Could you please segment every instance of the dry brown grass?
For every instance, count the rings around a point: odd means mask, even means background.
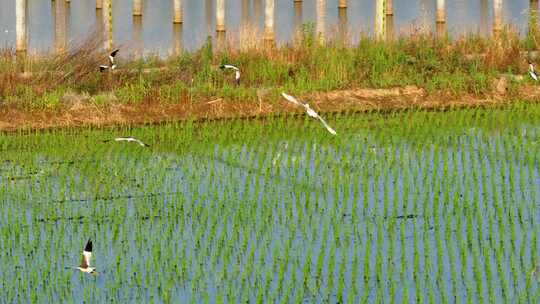
[[[220,49],[215,46],[166,60],[159,59],[131,62],[124,59],[115,73],[98,73],[98,65],[106,63],[107,53],[103,48],[103,42],[97,32],[78,43],[73,43],[65,53],[43,57],[19,57],[11,50],[1,50],[0,55],[0,98],[8,97],[18,101],[2,107],[1,128],[15,128],[31,118],[33,127],[48,127],[56,125],[139,123],[145,120],[157,121],[187,117],[212,118],[280,113],[277,91],[286,90],[314,99],[314,104],[320,104],[322,110],[337,111],[349,109],[385,109],[389,107],[444,105],[437,100],[448,100],[458,104],[464,101],[476,104],[486,100],[501,102],[500,96],[515,84],[514,78],[501,89],[500,81],[491,88],[489,84],[502,73],[525,72],[524,50],[523,41],[512,31],[502,32],[500,40],[466,37],[448,41],[419,31],[409,36],[382,44],[363,38],[363,46],[351,49],[339,39],[328,39],[325,47],[319,46],[306,30],[297,34],[302,40],[293,44],[275,47],[263,44],[259,28],[251,25],[242,29],[238,35],[228,35]],[[422,74],[421,82],[438,76],[443,85],[467,76],[472,66],[483,79],[469,78],[455,89],[431,89],[414,82],[416,74]],[[216,68],[224,62],[242,65],[243,79],[241,87],[232,89],[230,76]],[[42,94],[54,93],[59,105],[53,109],[25,107],[26,100],[31,106]],[[415,85],[424,89],[422,96],[413,98],[404,93],[405,85]],[[394,77],[395,82],[377,83],[386,76]],[[526,99],[534,100],[538,98],[536,91],[526,94]],[[388,96],[373,88],[385,88],[395,95]],[[372,98],[365,94],[383,94],[381,98]],[[485,87],[469,89],[477,82]],[[7,122],[5,114],[12,118],[13,123]],[[266,79],[257,76],[266,73]],[[320,85],[313,90],[313,83]],[[122,49],[123,55],[130,52]]]

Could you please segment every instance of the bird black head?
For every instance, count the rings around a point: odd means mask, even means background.
[[[225,70],[225,64],[224,66],[223,64],[218,67],[223,70],[224,68]]]
[[[84,251],[91,252],[92,252],[92,241],[89,239],[84,249]]]

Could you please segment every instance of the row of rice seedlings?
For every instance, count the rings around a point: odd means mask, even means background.
[[[353,182],[354,208],[351,213],[352,227],[365,226],[365,239],[360,235],[353,237],[354,247],[351,264],[357,263],[351,270],[354,286],[344,297],[354,302],[359,292],[365,300],[379,299],[394,286],[402,285],[392,283],[392,268],[386,266],[392,258],[392,227],[387,234],[385,218],[390,218],[387,225],[393,225],[392,214],[397,214],[394,206],[390,207],[390,193],[396,197],[398,190],[387,181],[393,176],[393,155],[388,152],[400,146],[390,139],[384,139],[382,131],[376,131],[373,140],[388,149],[367,152],[360,162],[366,162],[369,169],[349,174],[337,164],[353,158],[350,154],[335,164],[332,159],[338,152],[313,146],[315,136],[308,136],[305,161],[293,161],[293,153],[303,153],[292,147],[281,173],[287,179],[272,179],[273,170],[266,170],[262,179],[256,178],[261,172],[261,159],[271,159],[258,150],[230,149],[236,141],[223,140],[225,149],[222,158],[229,164],[246,163],[245,167],[222,166],[183,162],[181,168],[186,186],[180,186],[182,194],[166,205],[172,213],[181,215],[170,225],[171,217],[163,217],[162,199],[134,199],[129,202],[117,199],[118,208],[103,208],[103,202],[91,202],[87,211],[98,219],[106,218],[117,243],[121,240],[132,240],[132,245],[114,245],[111,251],[127,253],[133,248],[149,248],[148,256],[126,258],[119,261],[113,282],[107,281],[108,290],[117,290],[118,299],[126,296],[121,286],[137,285],[160,286],[165,301],[180,291],[189,300],[199,301],[210,296],[201,292],[210,282],[219,288],[217,293],[231,301],[255,297],[265,300],[291,299],[291,286],[301,286],[293,268],[303,265],[304,282],[311,281],[311,294],[319,298],[331,299],[335,290],[341,290],[346,246],[340,241],[348,226],[337,220],[345,208],[345,184]],[[405,152],[414,156],[400,165],[409,164],[404,169],[403,209],[424,215],[413,219],[413,259],[406,254],[406,224],[399,220],[403,274],[398,278],[403,283],[411,272],[415,281],[414,291],[406,286],[399,292],[407,298],[433,299],[438,295],[425,275],[436,264],[432,264],[431,234],[428,230],[429,218],[433,216],[433,226],[438,227],[435,203],[439,186],[433,180],[439,169],[435,168],[429,173],[430,164],[438,164],[438,147],[432,153],[417,146]],[[458,184],[457,193],[463,193],[465,198],[446,192],[444,198],[454,196],[453,211],[457,216],[457,236],[466,231],[464,239],[458,237],[461,275],[466,283],[468,300],[475,293],[483,294],[479,281],[478,243],[482,238],[473,225],[478,225],[480,210],[479,197],[473,193],[476,178],[470,177]],[[244,254],[249,248],[270,253],[268,257],[274,262],[269,264],[259,259],[259,274],[265,273],[261,287],[255,296],[245,292],[246,288],[236,289],[232,286],[252,286],[232,278],[246,278],[251,264]],[[300,263],[292,246],[311,246],[309,241],[297,243],[292,241],[299,228],[305,236],[326,235],[325,239],[312,255],[313,264]],[[174,182],[160,163],[156,166],[150,162],[140,166],[149,175],[141,180],[148,192],[169,187],[164,181]],[[116,157],[106,159],[103,166],[114,172],[133,170],[135,162],[145,162],[142,154],[129,159]],[[171,240],[183,247],[174,258],[182,265],[175,270],[181,279],[177,284],[163,283],[172,281],[166,255],[172,255]],[[464,153],[470,143],[458,142],[461,152],[459,158],[454,157],[452,163],[459,162],[471,170],[478,159]],[[96,170],[87,174],[88,178],[98,177],[110,185],[104,191],[112,193],[121,189],[115,178]],[[107,230],[85,221],[80,229],[74,224],[72,228],[75,234],[101,234]],[[257,204],[256,194],[241,198],[241,194],[250,194],[253,180],[263,180],[258,191],[263,199]],[[515,258],[519,245],[510,246],[510,261],[516,269],[522,268]],[[46,204],[33,214],[56,214],[54,205]],[[497,228],[501,237],[512,231],[503,221]],[[221,279],[212,279],[206,274],[221,266]],[[158,216],[158,225],[152,220],[137,224],[143,215]],[[304,200],[296,200],[296,204],[283,192],[289,189]],[[77,241],[76,237],[63,246],[63,252],[70,252]],[[69,193],[76,184],[66,178],[62,187]],[[270,229],[257,228],[260,224],[250,218],[263,219]],[[450,185],[454,185],[460,171],[454,167]],[[313,193],[306,196],[304,185],[314,184]],[[506,198],[513,202],[518,188],[514,188]],[[252,233],[259,234],[251,248],[248,244]],[[205,142],[193,145],[194,150],[204,151]],[[295,298],[307,296],[304,288],[299,288]],[[502,218],[505,214],[500,203],[495,214]],[[235,133],[247,126],[233,122]],[[26,242],[26,252],[37,246],[35,242]],[[463,272],[470,263],[474,272],[473,276]],[[156,231],[162,232],[162,238],[155,240],[151,235]],[[501,262],[506,252],[495,248]],[[446,242],[451,241],[450,230],[445,228]],[[458,212],[461,202],[466,203],[466,211]],[[214,256],[213,263],[204,262],[207,255]],[[149,294],[137,293],[138,299],[147,299]],[[497,154],[496,160],[509,158],[506,154]],[[66,235],[57,234],[55,242],[60,242]],[[75,171],[66,168],[61,175],[68,175]],[[128,213],[125,207],[130,204],[136,209]],[[19,235],[30,235],[29,230],[21,230]],[[49,196],[54,191],[43,189],[44,195]],[[406,188],[424,183],[410,192]],[[512,285],[520,277],[513,273]],[[320,176],[314,179],[313,172],[320,172]],[[87,298],[97,298],[91,291]],[[299,209],[307,214],[300,218]],[[113,210],[114,216],[103,217]],[[25,188],[12,188],[17,193]],[[515,207],[511,206],[508,212],[515,212]],[[415,160],[423,160],[420,164],[413,164]],[[495,196],[501,190],[496,185]],[[237,265],[245,265],[242,272]],[[123,222],[132,217],[127,224]]]

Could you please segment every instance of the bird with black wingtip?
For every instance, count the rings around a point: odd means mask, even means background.
[[[84,273],[95,275],[97,274],[96,269],[95,267],[91,267],[92,249],[92,241],[89,239],[86,244],[83,250],[81,262],[79,266],[73,267],[68,267],[71,269],[76,269]]]
[[[116,49],[110,53],[108,57],[109,61],[109,65],[101,65],[99,66],[100,72],[102,72],[106,70],[110,70],[111,71],[116,69],[115,58],[117,54],[119,51],[119,49]]]

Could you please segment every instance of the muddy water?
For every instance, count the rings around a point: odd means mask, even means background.
[[[129,47],[130,51],[138,50],[163,56],[173,53],[175,49],[193,50],[201,46],[209,35],[215,36],[215,0],[194,0],[184,1],[184,25],[172,26],[172,1],[168,0],[143,1],[143,18],[132,18],[132,0],[113,0],[113,22],[115,43]],[[95,0],[73,0],[65,8],[65,15],[56,16],[53,12],[54,1],[28,0],[28,22],[29,51],[34,52],[47,52],[55,49],[55,40],[73,41],[86,36],[95,29],[101,18],[101,12],[95,10]],[[451,34],[478,33],[488,35],[491,30],[493,6],[490,0],[456,0],[447,2],[447,27]],[[347,29],[352,42],[356,41],[361,34],[372,34],[374,5],[372,0],[350,0],[346,13],[338,13],[337,0],[328,0],[326,8],[326,18],[324,22],[327,34],[330,38],[340,27]],[[432,31],[435,26],[435,1],[423,0],[394,1],[394,14],[393,21],[394,35],[408,34],[412,31],[423,30]],[[227,0],[226,16],[227,36],[233,40],[239,40],[240,29],[249,27],[262,38],[264,18],[264,0]],[[294,4],[292,0],[277,0],[275,30],[277,43],[285,43],[291,41],[297,27],[302,23],[316,22],[315,1],[304,1],[302,5]],[[0,0],[0,47],[15,47],[15,0]],[[527,15],[530,7],[529,0],[504,1],[503,7],[504,21],[523,33],[527,28]],[[55,32],[54,20],[58,20]]]

